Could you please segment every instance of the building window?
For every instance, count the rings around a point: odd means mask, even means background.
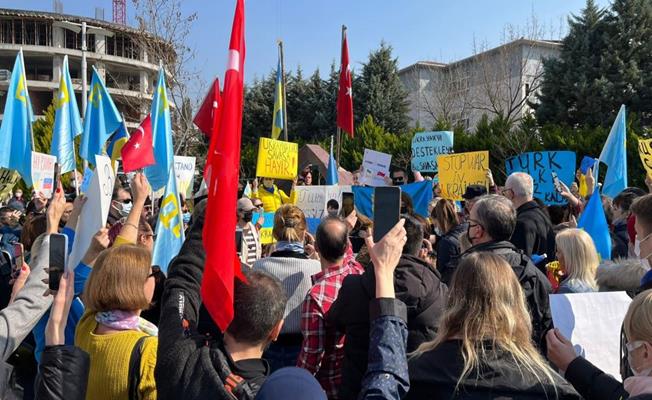
[[[117,33],[111,38],[106,37],[106,53],[110,55],[138,60],[140,57],[140,49],[137,43],[129,36],[123,34]]]
[[[91,52],[95,52],[96,50],[96,46],[95,42],[96,38],[95,39],[95,34],[87,34],[86,44],[87,46],[87,51]]]
[[[81,33],[76,33],[68,29],[64,29],[64,36],[65,34],[64,43],[64,47],[70,49],[81,50]]]

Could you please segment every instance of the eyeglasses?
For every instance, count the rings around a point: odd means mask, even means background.
[[[503,188],[505,189],[501,190],[501,194],[507,198],[506,193],[511,192],[513,193],[513,190],[510,188]]]
[[[121,203],[128,204],[132,202],[132,199],[128,198],[130,199],[126,199],[116,200]]]
[[[484,229],[483,225],[481,224],[477,221],[470,219],[468,219],[469,223],[468,228],[472,228],[478,226],[482,227]]]
[[[630,352],[631,352],[638,348],[642,346],[647,342],[643,341],[632,341],[634,342],[630,342],[626,343],[626,347],[629,353]]]

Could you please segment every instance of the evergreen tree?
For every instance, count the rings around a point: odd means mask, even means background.
[[[627,105],[629,112],[637,113],[641,121],[645,125],[652,123],[652,40],[652,2],[648,0],[615,0],[612,5],[612,12],[605,18],[609,28],[609,38],[606,55],[603,59],[603,66],[610,89],[607,98],[611,99],[613,109],[611,114],[615,115],[621,103]]]
[[[356,117],[356,122],[360,123],[366,115],[371,115],[376,124],[393,133],[400,133],[406,131],[408,126],[408,105],[407,94],[398,76],[398,60],[392,57],[392,47],[381,41],[380,48],[370,53],[367,63],[363,64],[362,74],[354,80],[353,96],[354,102],[354,113]]]
[[[601,125],[607,117],[613,118],[610,111],[611,107],[605,104],[604,98],[609,91],[608,84],[601,69],[601,60],[606,50],[605,37],[608,29],[605,20],[606,11],[598,7],[593,0],[588,0],[579,16],[572,15],[569,19],[569,33],[563,40],[560,58],[546,60],[544,64],[544,78],[539,98],[540,103],[537,107],[537,119],[542,124],[553,122],[574,126],[578,124]]]

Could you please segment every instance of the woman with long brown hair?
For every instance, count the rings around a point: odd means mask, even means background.
[[[451,200],[441,199],[435,205],[431,213],[431,219],[437,239],[435,244],[436,260],[436,266],[442,277],[442,281],[447,284],[450,284],[455,269],[451,266],[453,261],[461,254],[461,248],[460,239],[466,232],[467,228],[467,224],[461,222],[456,209],[455,203]]]
[[[433,341],[422,344],[409,361],[410,390],[407,399],[455,399],[459,398],[488,399],[500,398],[511,399],[580,399],[579,395],[556,373],[548,365],[532,343],[532,326],[522,289],[509,264],[500,256],[482,252],[469,254],[461,259],[450,287],[447,309],[441,318],[437,336]]]

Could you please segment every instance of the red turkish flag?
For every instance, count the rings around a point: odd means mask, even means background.
[[[352,81],[348,50],[348,41],[345,33],[342,43],[341,56],[341,64],[338,95],[337,100],[337,127],[348,133],[349,137],[353,138],[354,134],[354,120],[353,113],[352,90]]]
[[[216,131],[219,124],[219,108],[221,101],[220,94],[219,79],[216,77],[207,94],[203,102],[193,120],[193,122],[209,139],[215,130]]]
[[[123,147],[121,151],[123,170],[125,172],[131,172],[155,164],[155,160],[153,152],[153,141],[150,114],[145,118],[135,132],[132,132],[128,141]]]
[[[244,0],[237,0],[229,48],[228,62],[224,82],[224,88],[219,116],[213,115],[220,120],[217,130],[211,137],[205,175],[208,188],[208,197],[204,220],[203,237],[206,259],[201,291],[203,303],[220,330],[225,331],[233,319],[234,282],[235,278],[245,281],[240,268],[240,261],[236,253],[235,239],[236,221],[236,206],[238,186],[244,89],[245,30]]]

